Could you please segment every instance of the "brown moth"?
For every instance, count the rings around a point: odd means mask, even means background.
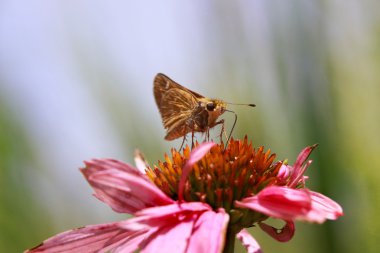
[[[206,133],[209,138],[209,129],[219,124],[222,124],[221,138],[224,128],[224,119],[217,121],[220,115],[221,115],[226,111],[233,112],[226,109],[228,103],[222,100],[207,98],[197,93],[186,88],[172,80],[164,74],[160,73],[155,76],[153,89],[155,100],[162,118],[164,127],[167,131],[165,139],[170,141],[182,137],[185,139],[186,134],[191,132],[193,137],[194,132],[199,132]],[[256,106],[253,104],[247,104],[250,106]],[[235,115],[235,124],[236,122],[236,113]],[[228,136],[227,143],[228,143],[229,138]],[[232,129],[230,135],[231,137]]]

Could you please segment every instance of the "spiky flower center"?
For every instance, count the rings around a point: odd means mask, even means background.
[[[184,201],[198,201],[207,203],[215,209],[222,207],[228,212],[234,209],[234,201],[256,194],[266,186],[276,184],[277,180],[277,175],[282,163],[280,162],[273,163],[276,154],[271,154],[270,150],[264,151],[264,147],[253,148],[252,143],[248,143],[247,138],[241,140],[231,140],[226,150],[223,144],[216,145],[199,161],[194,165],[186,183],[184,191]],[[182,174],[182,170],[190,156],[190,149],[187,145],[182,154],[174,149],[171,150],[172,158],[165,154],[165,161],[159,161],[157,166],[147,169],[147,175],[160,189],[173,199],[177,200],[178,196],[178,185]]]

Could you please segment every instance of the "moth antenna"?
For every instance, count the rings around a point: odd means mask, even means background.
[[[235,115],[235,119],[230,132],[227,140],[225,148],[227,148],[231,137],[232,135],[232,133],[236,124],[237,120],[237,114],[233,111],[229,110],[225,110],[225,111],[233,113]]]
[[[225,102],[226,104],[237,105],[241,105],[245,106],[256,107],[256,105],[255,104],[237,103]]]

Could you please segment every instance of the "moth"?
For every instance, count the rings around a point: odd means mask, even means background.
[[[164,127],[167,130],[165,139],[170,141],[182,137],[184,137],[181,147],[181,149],[188,133],[192,133],[192,147],[193,145],[194,132],[206,133],[206,138],[209,138],[209,130],[217,125],[221,124],[222,126],[220,137],[222,140],[222,134],[224,131],[224,119],[218,120],[218,119],[223,113],[227,111],[235,114],[235,121],[228,138],[226,144],[228,144],[230,138],[237,119],[237,115],[233,111],[227,110],[227,104],[232,104],[219,99],[214,99],[205,97],[177,83],[162,73],[159,73],[155,76],[154,81],[153,90],[156,103],[160,113]],[[240,105],[247,105],[255,108],[255,104],[237,104]]]

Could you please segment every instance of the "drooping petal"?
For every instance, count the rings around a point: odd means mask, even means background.
[[[304,176],[304,174],[308,167],[311,165],[312,161],[313,160],[308,160],[302,167],[293,168],[292,176],[291,174],[288,184],[287,182],[287,186],[292,188],[296,188],[299,183],[302,183],[303,187],[305,184],[305,182],[308,177],[306,176]]]
[[[303,176],[306,170],[310,165],[312,162],[311,160],[307,161],[306,161],[309,156],[313,150],[317,147],[317,143],[315,145],[304,148],[300,153],[297,158],[292,168],[293,171],[288,184],[289,187],[295,187],[300,181],[304,179]]]
[[[294,168],[298,168],[302,166],[302,165],[307,159],[311,153],[318,145],[319,144],[315,144],[311,146],[309,146],[307,147],[302,150],[298,156],[296,160],[296,161],[293,166]]]
[[[142,244],[140,244],[141,249],[141,253],[169,252],[179,252],[177,253],[185,252],[188,245],[188,242],[191,236],[192,230],[195,221],[188,217],[184,217],[184,219],[178,222],[169,222],[166,224],[161,224],[161,226],[157,228],[157,230],[148,237],[146,239]]]
[[[146,235],[146,231],[145,230],[135,231],[130,231],[122,230],[120,233],[110,239],[104,246],[104,248],[98,253],[107,253],[111,251],[112,253],[125,252],[134,252],[138,249],[139,245],[140,242],[144,239]]]
[[[123,221],[119,223],[120,226],[128,230],[138,230],[144,228],[150,227],[159,226],[167,219],[171,220],[172,219],[176,220],[178,215],[179,216],[183,214],[199,213],[211,210],[210,206],[204,203],[198,202],[185,202],[180,204],[176,203],[168,205],[155,207],[147,208],[136,213],[136,217]]]
[[[273,238],[281,242],[286,242],[290,240],[294,235],[295,231],[295,227],[294,222],[290,221],[285,221],[286,223],[283,228],[279,229],[273,227],[264,223],[263,222],[259,223],[260,228]]]
[[[183,193],[186,181],[191,170],[194,164],[200,160],[212,147],[216,145],[215,143],[211,142],[205,142],[193,149],[190,155],[189,159],[186,164],[182,170],[182,173],[181,178],[179,183],[178,198],[181,202],[183,199]]]
[[[83,174],[86,174],[86,172],[91,173],[91,170],[100,171],[106,171],[112,169],[114,169],[126,172],[130,174],[138,175],[142,175],[137,169],[130,165],[114,159],[110,159],[107,158],[103,159],[93,159],[89,161],[84,161],[86,168],[85,168],[81,170]]]
[[[213,211],[207,211],[202,214],[195,223],[187,251],[189,253],[206,252],[215,253],[222,252],[225,244],[226,233],[229,220],[229,215],[225,213],[224,209],[220,209],[217,213]]]
[[[310,195],[307,190],[293,189],[285,187],[271,186],[264,189],[254,196],[245,198],[241,201],[235,201],[235,204],[237,207],[248,208],[253,210],[275,218],[279,218],[285,220],[291,220],[296,219],[303,216],[307,214],[311,208],[311,202]]]
[[[310,211],[305,218],[315,221],[315,220],[319,220],[318,224],[319,223],[323,222],[327,219],[334,220],[343,215],[343,210],[341,206],[337,203],[331,199],[324,195],[317,192],[311,191],[310,190],[310,194],[312,202],[312,207]]]
[[[160,215],[158,214],[151,216],[148,215],[136,217],[123,222],[119,225],[124,229],[131,232],[143,231],[143,236],[139,237],[135,242],[135,245],[138,245],[137,249],[141,252],[157,252],[157,249],[163,250],[163,252],[184,252],[190,237],[193,225],[193,221],[191,216],[182,215],[177,208],[177,212],[170,215],[170,211],[174,208],[170,208]],[[119,246],[120,252],[133,252],[131,251],[125,250],[125,245]],[[182,216],[179,221],[178,216]],[[132,249],[136,251],[136,248]]]
[[[101,160],[92,160],[85,163],[87,167],[81,170],[87,180],[94,189],[95,191],[95,196],[110,206],[114,211],[122,213],[133,213],[147,207],[170,204],[174,202],[152,183],[141,173],[129,165],[115,160],[107,159]]]
[[[245,248],[246,248],[247,252],[248,253],[262,253],[262,251],[258,243],[246,229],[242,229],[237,235],[237,239],[239,239],[242,243]]]
[[[112,253],[123,253],[136,252],[136,251],[139,247],[140,242],[144,240],[146,236],[146,231],[142,231],[134,232],[128,231],[125,233],[133,233],[134,236],[131,236],[125,239],[116,245],[112,247]],[[104,251],[100,252],[102,253],[108,253],[107,249]],[[110,247],[106,247],[109,249],[111,249],[111,245]]]
[[[118,225],[118,223],[110,223],[108,224],[92,225],[68,231],[61,233],[46,240],[35,248],[26,251],[26,253],[35,253],[39,252],[50,253],[58,253],[62,252],[75,253],[84,253],[95,252],[106,248],[107,242],[113,237],[119,234],[122,230]],[[118,239],[122,240],[135,232],[130,232],[121,238]],[[113,243],[117,244],[118,240]]]
[[[146,231],[144,239],[139,242],[139,247],[142,252],[157,252],[158,249],[163,252],[185,252],[189,253],[196,252],[222,252],[224,245],[224,239],[228,223],[229,217],[223,210],[215,212],[206,204],[198,202],[185,203],[178,204],[173,204],[165,206],[149,208],[136,213],[136,217],[130,219],[120,223],[120,227],[128,231]]]

